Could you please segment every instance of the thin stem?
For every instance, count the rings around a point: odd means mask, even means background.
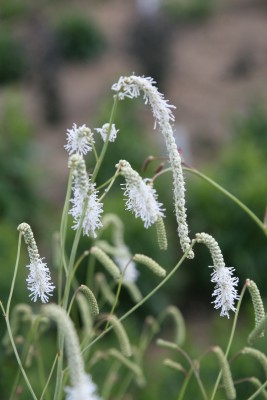
[[[134,306],[120,318],[119,319],[120,323],[128,317],[141,306],[149,299],[171,278],[181,265],[186,258],[189,252],[193,247],[196,242],[195,240],[192,240],[191,246],[188,249],[183,255],[179,261],[175,266],[163,280],[150,292],[138,303]],[[111,326],[106,330],[104,331],[95,339],[87,346],[83,349],[82,353],[89,349],[92,346],[108,333],[112,328],[112,326]]]
[[[239,302],[238,300],[235,316],[233,322],[233,324],[228,342],[227,348],[225,352],[225,358],[227,359],[233,340],[236,328],[237,322],[238,317],[241,305],[242,300],[247,286],[247,284],[246,283],[243,287],[241,292]],[[222,373],[221,369],[216,380],[215,385],[210,400],[213,400],[217,391],[220,381]]]
[[[98,162],[97,162],[91,178],[91,182],[94,183],[96,179],[98,173],[103,161],[109,142],[109,137],[111,132],[112,124],[114,120],[116,110],[118,101],[118,97],[115,95],[112,109],[109,122],[109,126],[106,139],[103,146],[99,157]]]
[[[246,400],[251,400],[255,399],[258,395],[259,394],[263,391],[262,390],[266,388],[267,386],[267,379],[264,384],[251,396]]]
[[[114,175],[108,182],[110,181],[109,185],[108,186],[105,190],[101,197],[99,199],[100,203],[102,201],[109,191],[113,184],[119,174],[119,170],[116,170],[116,173]]]
[[[21,242],[22,233],[20,231],[19,235],[17,253],[15,267],[11,285],[11,287],[7,303],[6,312],[6,317],[7,321],[9,319],[9,315],[10,307],[11,302],[14,289],[16,277],[17,275],[19,260],[20,256]]]
[[[119,280],[118,286],[116,294],[115,300],[112,306],[112,308],[109,314],[109,317],[113,315],[116,307],[117,306],[119,297],[121,290],[123,278],[123,274],[122,274]],[[107,329],[109,325],[109,321],[107,321],[107,323],[105,327],[105,331]]]
[[[55,358],[50,371],[47,381],[44,387],[41,395],[40,400],[43,400],[44,396],[49,384],[54,370],[57,362],[58,356],[58,354],[56,354]]]
[[[30,392],[34,400],[37,400],[37,398],[31,385],[28,378],[26,373],[24,369],[20,358],[15,344],[12,332],[9,321],[8,316],[3,306],[2,302],[0,302],[0,306],[3,312],[6,322],[8,332],[10,340],[16,359],[22,374],[24,378]]]
[[[202,178],[204,180],[220,191],[229,198],[241,208],[258,226],[263,232],[267,237],[267,229],[264,224],[249,208],[236,197],[231,193],[207,176],[204,174],[193,168],[183,167],[183,170],[187,171]]]

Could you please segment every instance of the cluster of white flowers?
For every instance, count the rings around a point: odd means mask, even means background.
[[[29,296],[35,303],[40,296],[41,301],[44,303],[48,302],[49,298],[52,294],[55,287],[51,281],[50,272],[48,268],[46,263],[43,262],[43,258],[40,258],[35,240],[30,226],[26,223],[23,223],[18,226],[18,229],[22,234],[26,243],[31,264],[27,265],[30,271],[27,280],[27,287],[30,292]]]
[[[67,144],[64,146],[67,151],[70,155],[75,153],[84,155],[88,153],[88,152],[92,150],[92,145],[94,142],[94,140],[92,132],[85,124],[79,127],[74,123],[72,129],[68,129],[67,132]]]
[[[130,210],[134,213],[136,218],[140,217],[143,220],[145,228],[149,227],[157,221],[159,217],[163,217],[164,215],[162,207],[162,204],[157,201],[158,196],[155,189],[150,184],[149,180],[143,180],[137,172],[133,170],[131,166],[128,162],[124,160],[120,160],[116,166],[124,177],[126,181],[126,185],[123,185],[125,189],[124,194],[127,198],[126,205],[126,209]]]
[[[169,104],[167,100],[165,100],[163,95],[158,90],[153,79],[148,77],[139,77],[134,75],[129,77],[121,77],[117,83],[113,84],[112,89],[117,92],[118,98],[122,100],[126,97],[131,98],[131,99],[140,96],[142,90],[145,102],[150,104],[155,121],[155,128],[158,123],[165,140],[173,175],[173,187],[175,211],[178,225],[178,233],[182,249],[184,252],[188,251],[187,258],[192,258],[195,256],[191,248],[190,250],[191,242],[189,235],[185,202],[185,186],[181,162],[181,158],[178,151],[173,134],[173,131],[171,123],[174,119],[171,109],[176,107]]]
[[[64,338],[65,347],[66,351],[68,364],[70,371],[71,387],[66,386],[65,390],[67,394],[66,400],[100,400],[100,397],[96,394],[97,387],[93,382],[91,376],[85,373],[84,368],[84,363],[80,352],[78,336],[72,321],[67,314],[66,311],[56,304],[51,304],[43,307],[43,310],[46,316],[56,322],[60,331]]]
[[[114,142],[116,140],[117,136],[117,134],[119,130],[116,129],[115,124],[112,124],[110,128],[110,124],[109,123],[105,123],[102,127],[103,128],[95,128],[95,129],[101,136],[103,140],[103,141],[107,141],[106,140],[108,134],[109,133],[109,139],[110,142]],[[110,134],[109,132],[109,128],[110,130]]]
[[[82,156],[78,154],[73,154],[69,160],[69,168],[73,169],[74,173],[73,192],[73,198],[70,200],[73,205],[69,212],[74,219],[73,229],[77,230],[82,220],[82,226],[84,235],[96,237],[95,231],[102,226],[100,218],[103,211],[103,204],[98,199],[97,192],[95,188],[95,184],[91,183],[86,170],[85,162]]]
[[[238,278],[232,276],[235,269],[232,267],[226,267],[224,261],[219,245],[213,237],[205,233],[197,233],[196,236],[196,242],[205,244],[208,247],[213,261],[213,266],[210,267],[214,269],[211,275],[211,282],[215,283],[215,289],[212,296],[217,296],[214,302],[214,307],[217,309],[221,308],[221,312],[220,315],[229,317],[229,312],[231,309],[234,313],[236,310],[234,303],[239,297],[235,288],[238,284]]]

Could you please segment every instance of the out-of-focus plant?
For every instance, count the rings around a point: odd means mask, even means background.
[[[20,79],[24,75],[26,67],[26,59],[24,55],[19,42],[8,30],[1,28],[0,31],[0,84],[5,84]]]
[[[95,22],[84,16],[76,13],[62,16],[57,22],[56,27],[56,32],[59,49],[62,55],[66,60],[73,61],[82,61],[89,60],[99,55],[105,47],[105,39],[100,29]]]
[[[213,0],[191,0],[187,1],[181,0],[167,0],[163,5],[164,10],[176,23],[183,22],[195,22],[200,21],[210,16],[214,12],[214,8],[217,3]]]

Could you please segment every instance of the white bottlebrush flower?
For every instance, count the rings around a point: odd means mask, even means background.
[[[107,141],[106,140],[110,125],[109,123],[105,123],[102,127],[103,128],[95,128],[95,129],[101,136],[103,140],[103,141]],[[109,136],[109,140],[110,142],[114,142],[116,140],[117,134],[119,130],[116,129],[115,124],[112,124]]]
[[[43,311],[46,316],[56,322],[61,333],[64,338],[65,347],[67,356],[67,360],[70,371],[71,388],[68,385],[65,389],[66,393],[66,400],[100,400],[100,397],[96,394],[97,388],[90,375],[85,373],[84,366],[84,362],[80,350],[78,337],[74,325],[72,321],[63,308],[55,304],[52,304],[43,306]]]
[[[35,303],[40,296],[41,301],[44,303],[48,302],[49,298],[52,294],[55,287],[51,281],[50,272],[48,268],[46,263],[43,262],[39,255],[35,240],[30,226],[24,222],[18,226],[18,230],[21,232],[24,237],[25,242],[27,246],[30,260],[30,264],[26,266],[30,269],[30,271],[27,280],[26,278],[27,287],[30,292],[29,296]]]
[[[100,218],[103,211],[103,204],[98,199],[97,192],[95,188],[95,184],[92,184],[86,171],[85,163],[81,155],[76,154],[71,156],[69,162],[69,167],[74,169],[74,173],[73,192],[73,196],[70,201],[72,203],[72,207],[69,212],[74,219],[74,223],[73,228],[74,230],[78,229],[82,218],[82,226],[84,235],[96,237],[95,231],[102,226]]]
[[[85,124],[79,127],[74,123],[72,129],[68,129],[67,132],[67,144],[64,146],[67,151],[70,155],[74,153],[82,154],[84,155],[88,153],[88,152],[92,150],[92,145],[94,142],[93,134],[91,130]]]
[[[133,170],[131,166],[126,160],[121,160],[116,166],[124,177],[126,182],[124,186],[125,189],[124,194],[127,198],[126,205],[126,209],[132,211],[137,219],[139,217],[143,220],[145,228],[149,227],[156,222],[159,217],[163,217],[164,215],[162,207],[162,204],[158,202],[157,198],[158,196],[156,191],[150,184],[149,180],[143,180],[137,172]]]
[[[84,374],[79,383],[79,384],[76,383],[75,385],[71,387],[67,386],[65,389],[66,395],[66,400],[100,400],[100,398],[97,393],[97,387],[92,380],[91,376],[87,374]]]
[[[163,94],[159,92],[156,86],[154,86],[155,82],[151,77],[141,77],[133,75],[128,77],[120,77],[119,81],[112,86],[112,89],[117,92],[118,98],[122,100],[126,97],[133,99],[140,96],[142,91],[145,104],[149,103],[151,107],[153,115],[155,119],[155,127],[158,124],[165,140],[170,163],[172,168],[173,180],[173,188],[175,212],[178,225],[178,234],[183,252],[188,251],[187,258],[193,258],[194,254],[192,249],[190,249],[191,243],[187,222],[187,217],[185,203],[185,186],[181,162],[181,158],[174,138],[172,126],[171,124],[174,120],[174,116],[171,109],[176,107],[169,104],[167,100],[165,100]]]
[[[236,309],[234,305],[235,300],[238,300],[239,298],[236,288],[235,288],[238,284],[238,278],[232,276],[235,269],[232,267],[226,267],[224,261],[219,245],[213,237],[205,233],[197,233],[196,236],[196,242],[205,244],[208,247],[213,261],[213,266],[210,267],[213,268],[213,272],[211,274],[211,282],[215,283],[215,288],[212,296],[216,297],[215,301],[213,302],[216,309],[222,308],[220,315],[229,317],[229,312],[231,309],[234,313]]]

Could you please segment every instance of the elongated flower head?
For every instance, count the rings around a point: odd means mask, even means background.
[[[151,107],[153,115],[155,119],[155,128],[158,124],[161,132],[165,140],[170,163],[172,168],[173,180],[173,190],[175,211],[178,228],[178,233],[182,250],[187,253],[187,258],[194,258],[194,253],[190,248],[191,244],[187,222],[187,217],[185,203],[185,185],[181,163],[181,159],[174,137],[171,123],[174,121],[174,116],[171,109],[176,108],[169,104],[167,100],[165,100],[163,95],[158,90],[153,79],[148,77],[141,77],[133,75],[128,77],[120,77],[119,81],[112,86],[112,89],[117,92],[118,98],[122,100],[126,97],[133,99],[139,97],[143,93],[145,104],[149,103]]]
[[[158,196],[155,189],[151,185],[149,181],[143,180],[137,172],[133,170],[131,166],[126,160],[121,160],[116,166],[124,177],[126,182],[124,194],[127,198],[126,205],[126,209],[132,211],[137,219],[139,217],[143,220],[145,228],[149,227],[157,221],[159,217],[163,217],[164,215],[162,207],[162,204],[157,201]]]
[[[100,400],[100,397],[96,393],[96,386],[93,382],[91,376],[85,373],[84,365],[79,346],[79,342],[77,334],[72,321],[67,314],[64,309],[55,304],[51,304],[43,307],[43,311],[46,316],[58,324],[58,328],[64,337],[64,340],[68,364],[70,371],[71,387],[66,387],[65,390],[67,394],[66,400]]]
[[[74,123],[72,129],[68,129],[67,132],[67,144],[64,146],[67,151],[70,155],[74,153],[82,154],[84,155],[88,153],[88,152],[92,150],[92,145],[94,142],[94,140],[92,132],[85,124],[79,127]]]
[[[109,123],[105,123],[102,127],[103,128],[95,128],[95,129],[101,136],[104,142],[106,139],[110,128],[109,138],[109,141],[112,142],[113,142],[116,140],[117,134],[119,130],[116,129],[115,124],[113,124],[112,123],[111,128]]]
[[[74,173],[73,190],[73,196],[70,201],[72,203],[72,207],[69,212],[74,219],[73,229],[76,230],[82,222],[83,233],[84,235],[96,237],[96,230],[102,226],[100,218],[103,211],[103,204],[98,199],[97,192],[95,188],[95,184],[92,184],[86,171],[85,163],[83,157],[78,154],[72,155],[69,160],[69,167],[73,169]]]
[[[219,245],[213,237],[205,233],[197,233],[196,236],[196,242],[205,244],[208,247],[213,261],[213,266],[210,267],[213,268],[213,272],[211,274],[211,282],[215,283],[215,287],[214,291],[212,295],[216,297],[213,303],[215,308],[217,309],[221,308],[221,312],[220,315],[229,317],[229,312],[231,309],[234,313],[236,309],[234,305],[235,300],[239,299],[236,288],[235,288],[238,284],[238,278],[233,276],[235,269],[232,267],[226,267],[224,261]]]
[[[52,294],[55,287],[51,281],[50,272],[43,258],[40,258],[35,240],[30,226],[26,223],[23,223],[18,226],[18,229],[22,234],[26,243],[30,260],[30,264],[28,266],[30,272],[26,280],[27,284],[27,287],[30,292],[29,296],[35,303],[40,296],[41,301],[44,303],[48,302],[49,298]]]

